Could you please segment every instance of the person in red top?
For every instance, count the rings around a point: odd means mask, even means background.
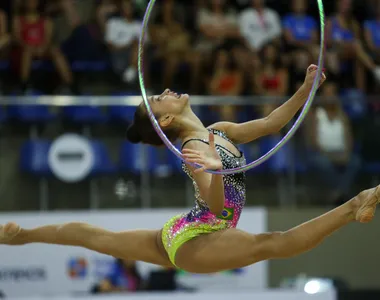
[[[54,63],[60,76],[66,85],[71,87],[73,83],[73,77],[70,69],[65,57],[58,47],[54,46],[52,42],[53,25],[51,20],[40,15],[38,10],[39,4],[39,0],[26,0],[20,8],[20,14],[14,18],[13,27],[13,34],[15,40],[22,49],[20,70],[22,83],[24,90],[27,86],[29,81],[31,70],[31,66],[33,59],[43,59],[50,58]]]
[[[263,48],[262,53],[262,62],[258,72],[257,71],[254,77],[254,86],[257,93],[262,96],[275,97],[286,97],[288,90],[288,73],[286,69],[282,67],[278,48],[272,44],[268,44]],[[269,111],[271,111],[276,108],[270,104],[263,106],[263,114],[265,114]]]
[[[216,57],[217,57],[212,76],[210,81],[209,88],[210,95],[227,96],[238,96],[242,94],[244,86],[243,73],[238,67],[234,58],[228,52],[223,50],[218,50]],[[217,108],[221,114],[221,118],[227,120],[231,121],[235,121],[236,115],[237,107],[233,105],[224,105]]]

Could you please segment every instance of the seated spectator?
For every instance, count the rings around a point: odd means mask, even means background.
[[[290,61],[294,71],[296,79],[294,80],[297,82],[304,79],[304,70],[311,64],[311,58],[315,48],[318,48],[317,44],[318,42],[318,29],[317,24],[313,17],[307,15],[307,6],[308,4],[306,0],[292,0],[292,12],[284,17],[283,22],[285,46],[290,53],[291,59]]]
[[[291,50],[296,49],[308,50],[315,45],[318,41],[318,37],[317,33],[318,29],[316,22],[312,16],[307,15],[307,0],[292,0],[292,12],[284,17],[283,22],[284,32],[284,36],[287,46],[291,48]]]
[[[229,41],[237,40],[240,36],[238,25],[238,19],[236,13],[233,11],[225,0],[207,0],[205,7],[200,9],[197,16],[197,22],[200,34],[200,39],[197,46],[198,50],[202,52],[202,54],[211,54],[213,50],[223,45]]]
[[[278,13],[271,9],[264,6],[265,0],[251,0],[252,7],[242,11],[239,22],[240,26],[240,32],[243,37],[246,44],[249,49],[254,52],[259,51],[268,43],[277,43],[280,41],[281,33],[281,22]]]
[[[317,108],[310,114],[309,133],[308,135],[311,139],[311,146],[310,161],[313,168],[319,172],[322,178],[331,189],[330,204],[334,203],[338,203],[347,197],[356,175],[360,168],[360,160],[353,151],[353,136],[349,119],[341,107],[340,100],[338,97],[338,89],[336,85],[332,83],[326,83],[322,91],[322,96],[326,102],[321,106]]]
[[[367,20],[364,25],[365,31],[365,37],[367,45],[370,51],[373,58],[375,59],[376,63],[380,63],[380,3],[378,0],[374,6],[374,10],[376,14],[376,18],[372,20]]]
[[[238,96],[242,94],[243,90],[243,72],[238,68],[236,63],[229,53],[224,50],[220,50],[217,54],[216,61],[212,77],[210,83],[209,89],[211,95],[226,96]],[[236,121],[236,113],[237,107],[232,105],[221,105],[223,106],[218,106],[217,110],[220,112],[222,120],[231,121]]]
[[[376,66],[373,60],[364,49],[361,42],[361,35],[359,23],[357,21],[352,15],[352,0],[339,0],[337,3],[337,14],[329,19],[327,22],[327,42],[330,49],[327,56],[327,67],[330,72],[339,73],[352,77],[352,74],[356,74],[356,87],[365,91],[366,85],[365,72],[365,68],[373,73],[376,79],[380,81],[380,68]],[[354,72],[350,72],[346,69],[345,72],[341,72],[340,68],[344,65],[337,65],[337,62],[342,61],[346,63],[350,63],[354,65]],[[346,85],[353,85],[350,82]]]
[[[104,33],[106,29],[106,25],[109,18],[116,14],[117,14],[118,9],[115,0],[100,0],[99,2],[98,0],[98,5],[96,11],[96,20],[97,24],[100,29],[101,32]]]
[[[135,82],[137,78],[137,69],[138,41],[141,30],[141,22],[134,19],[134,14],[131,0],[122,0],[120,9],[121,15],[111,18],[107,21],[105,37],[106,42],[109,48],[113,68],[116,73],[122,76],[122,79],[126,82],[131,84]]]
[[[152,43],[155,48],[155,59],[163,61],[165,65],[163,69],[163,83],[164,87],[173,86],[172,84],[174,77],[178,71],[180,66],[185,65],[189,67],[191,72],[190,87],[193,93],[197,93],[199,89],[199,82],[201,62],[201,56],[197,51],[193,49],[191,42],[191,36],[189,32],[182,23],[181,17],[182,19],[186,12],[182,3],[179,3],[173,0],[167,0],[158,7],[157,14],[153,20],[154,24],[151,29],[151,37]]]
[[[0,9],[0,58],[4,52],[2,51],[9,45],[10,39],[10,38],[8,30],[8,20],[6,14],[2,11]]]
[[[137,266],[135,261],[129,261],[120,259],[116,259],[111,272],[105,279],[100,282],[96,289],[96,293],[103,293],[126,292],[135,292],[141,290],[143,287],[143,281],[141,276],[138,271]]]
[[[73,84],[73,77],[70,68],[66,59],[59,48],[53,45],[52,40],[53,30],[53,26],[50,20],[41,15],[38,9],[39,5],[39,0],[27,0],[21,5],[19,14],[14,18],[13,27],[13,32],[14,38],[21,50],[21,61],[20,66],[22,86],[24,91],[25,91],[29,83],[32,63],[33,59],[51,59],[54,63],[59,74],[67,87],[74,91]]]
[[[253,85],[260,96],[277,97],[283,97],[287,96],[288,90],[288,71],[283,66],[281,62],[280,55],[278,48],[274,44],[269,44],[264,47],[261,54],[261,66],[256,72],[254,79]],[[267,115],[274,110],[276,105],[270,104],[263,106],[263,115]]]

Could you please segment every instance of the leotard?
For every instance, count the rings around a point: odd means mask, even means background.
[[[246,198],[245,177],[245,172],[229,175],[223,175],[225,199],[224,209],[221,215],[217,216],[210,212],[206,202],[201,198],[198,186],[187,166],[183,162],[182,167],[183,171],[188,175],[193,182],[195,193],[195,205],[189,213],[176,216],[171,219],[164,225],[162,233],[162,241],[171,261],[175,266],[175,256],[178,249],[186,242],[200,235],[236,227],[238,223]],[[221,159],[223,165],[223,169],[229,169],[238,167],[246,164],[244,154],[239,150],[241,156],[237,156],[223,146],[216,144],[216,149]],[[213,129],[209,129],[213,134],[218,135],[229,142],[236,147],[236,145],[228,138],[224,132]],[[197,141],[209,144],[206,140],[195,139]],[[186,143],[194,140],[194,139],[184,142],[182,149]]]

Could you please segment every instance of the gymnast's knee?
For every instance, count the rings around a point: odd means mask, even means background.
[[[281,250],[279,246],[281,238],[284,234],[284,232],[276,231],[272,232],[260,234],[253,237],[253,248],[252,246],[253,251],[252,255],[257,262],[270,259],[277,258],[281,255]]]

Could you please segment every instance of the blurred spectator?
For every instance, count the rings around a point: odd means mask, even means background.
[[[190,85],[193,93],[197,93],[199,89],[201,61],[201,56],[192,46],[191,35],[186,29],[181,19],[187,13],[182,3],[178,3],[173,0],[167,0],[159,6],[158,13],[155,20],[154,25],[151,29],[151,36],[152,42],[156,49],[155,57],[164,62],[163,73],[163,83],[164,87],[172,86],[173,80],[180,67],[185,65],[189,67],[191,74]]]
[[[197,46],[198,50],[202,52],[202,54],[211,54],[213,50],[220,46],[229,40],[237,40],[240,36],[237,14],[231,9],[226,0],[207,0],[205,7],[198,12],[197,21],[200,34],[200,39]]]
[[[240,18],[240,30],[241,34],[245,40],[247,47],[253,51],[260,51],[266,44],[280,41],[281,33],[282,31],[280,18],[277,12],[271,9],[264,6],[266,0],[251,0],[252,7],[246,9],[242,11]]]
[[[236,63],[234,59],[229,52],[220,49],[217,53],[215,66],[213,72],[212,78],[211,78],[209,90],[211,95],[226,96],[238,96],[242,94],[243,90],[243,72],[238,68]],[[222,120],[231,121],[236,121],[236,107],[232,105],[222,105],[217,108],[220,112]]]
[[[119,259],[116,259],[111,272],[105,279],[101,281],[97,288],[97,293],[127,292],[135,292],[143,288],[143,281],[141,276],[138,271],[137,266],[135,261],[131,261]]]
[[[316,45],[318,41],[318,29],[317,24],[313,17],[307,15],[307,0],[292,0],[292,12],[284,17],[283,21],[284,33],[285,40],[287,45],[290,49],[288,50],[308,50],[312,47]]]
[[[0,10],[0,58],[4,52],[4,48],[9,45],[10,39],[9,33],[8,30],[8,19],[6,15],[3,11]]]
[[[133,7],[130,0],[122,0],[120,10],[122,16],[112,17],[107,21],[106,28],[105,39],[109,47],[113,69],[117,74],[121,75],[124,81],[128,83],[133,83],[137,78],[137,69],[138,41],[141,30],[141,22],[134,19]]]
[[[73,90],[73,77],[69,66],[64,55],[62,53],[59,48],[52,44],[53,26],[51,20],[41,15],[38,9],[39,7],[39,0],[26,0],[19,8],[19,14],[14,18],[13,27],[13,32],[14,38],[21,50],[21,59],[20,68],[22,85],[24,92],[29,84],[32,63],[33,59],[51,59],[54,63],[58,72],[65,84]]]
[[[109,18],[116,14],[118,10],[115,0],[98,0],[98,5],[96,11],[96,18],[97,24],[103,34],[106,30],[106,25]]]
[[[46,12],[49,16],[54,17],[59,16],[62,12],[68,21],[65,25],[68,23],[69,26],[65,26],[71,31],[77,27],[81,24],[81,19],[79,15],[80,8],[76,5],[77,3],[72,0],[58,0],[56,1],[51,1],[47,2],[46,8]],[[87,8],[87,10],[91,10],[91,8],[88,1],[82,0],[81,2],[85,4]],[[59,27],[64,27],[62,23]],[[61,30],[64,28],[60,28]]]
[[[338,87],[333,83],[326,82],[322,91],[322,96],[327,103],[317,108],[312,112],[310,120],[309,135],[311,139],[312,152],[310,154],[310,161],[314,169],[320,173],[321,177],[331,189],[331,193],[329,203],[336,203],[345,199],[360,168],[360,160],[354,152],[353,137],[352,131],[348,117],[342,109],[338,95]]]
[[[374,73],[376,79],[380,81],[380,68],[376,66],[373,60],[365,51],[361,42],[361,33],[359,24],[352,14],[352,0],[339,0],[337,3],[337,14],[329,19],[327,23],[327,42],[330,49],[327,58],[328,70],[337,74],[346,75],[356,74],[356,87],[363,90],[366,88],[365,71],[364,67]],[[342,67],[348,68],[347,62],[353,65],[355,72],[350,72],[347,70],[341,70]],[[338,64],[342,60],[345,64]]]
[[[371,20],[367,20],[364,25],[365,31],[365,35],[367,46],[368,46],[372,56],[375,59],[376,63],[380,63],[380,1],[376,1],[378,2],[374,5],[374,11],[376,16],[375,19]]]
[[[318,28],[316,22],[312,16],[307,15],[307,7],[308,3],[307,0],[292,0],[292,12],[284,17],[283,23],[285,46],[285,50],[289,53],[291,65],[293,68],[294,79],[295,83],[304,81],[304,72],[310,64],[315,47],[319,53],[318,40]]]
[[[251,86],[255,86],[259,95],[263,96],[274,97],[285,97],[288,92],[288,72],[283,66],[280,58],[280,54],[278,48],[272,44],[267,44],[263,49],[261,54],[261,58],[262,62],[261,67],[256,73],[254,77],[254,84]],[[271,104],[263,106],[263,115],[268,115],[275,107]]]

